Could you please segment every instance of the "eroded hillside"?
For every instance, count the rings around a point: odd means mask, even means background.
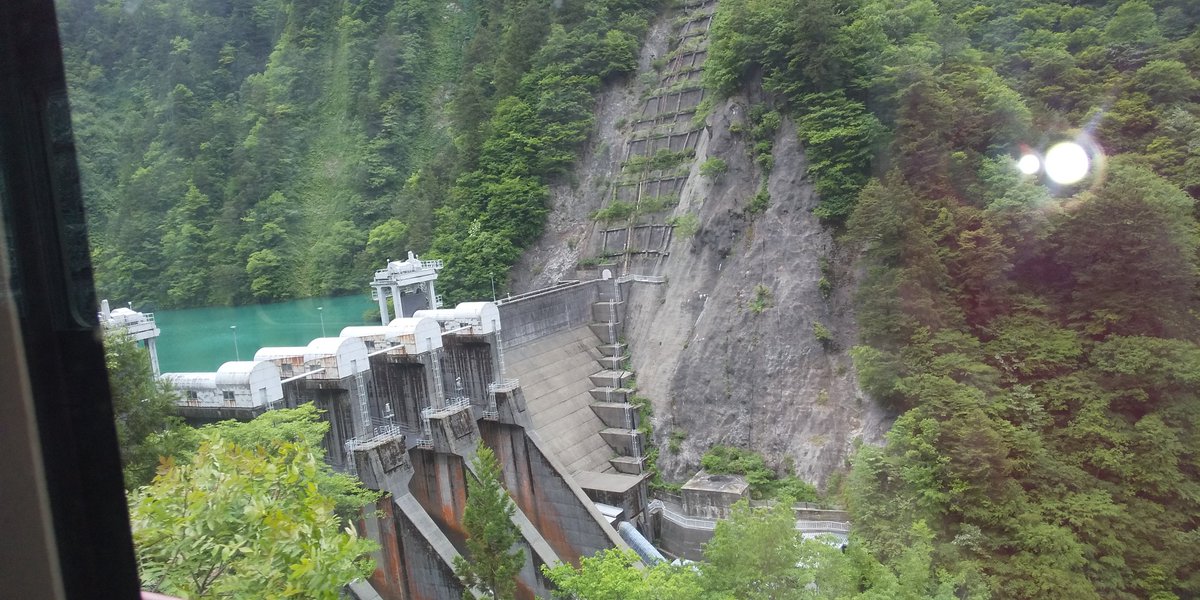
[[[661,277],[666,283],[638,283],[628,299],[625,328],[640,393],[653,401],[660,468],[669,480],[690,477],[705,450],[720,443],[757,450],[779,467],[793,462],[799,477],[821,485],[844,467],[856,440],[879,442],[888,419],[858,388],[847,350],[855,339],[850,276],[831,234],[812,214],[817,199],[806,177],[806,160],[792,124],[766,108],[764,98],[740,95],[713,104],[700,86],[699,76],[707,45],[708,16],[716,3],[705,3],[668,14],[653,26],[641,56],[637,77],[602,94],[598,109],[598,132],[568,184],[552,189],[553,206],[546,233],[514,270],[514,288],[524,291],[569,278],[597,276],[600,271]]]

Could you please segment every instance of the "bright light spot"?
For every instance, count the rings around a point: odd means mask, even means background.
[[[1082,146],[1074,142],[1062,142],[1052,146],[1045,154],[1045,168],[1047,176],[1056,183],[1063,185],[1069,185],[1079,182],[1087,175],[1090,165],[1090,160],[1087,153]]]
[[[1037,173],[1041,167],[1041,161],[1035,154],[1024,154],[1019,160],[1017,164],[1018,169],[1024,174],[1029,175]]]

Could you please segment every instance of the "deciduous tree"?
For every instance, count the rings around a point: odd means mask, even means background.
[[[370,574],[374,566],[366,554],[376,546],[347,529],[334,512],[334,501],[317,486],[322,463],[318,454],[304,442],[288,442],[245,449],[213,432],[206,434],[191,462],[165,461],[153,483],[130,496],[130,514],[142,582],[150,589],[189,598],[289,598],[338,599],[343,585]]]

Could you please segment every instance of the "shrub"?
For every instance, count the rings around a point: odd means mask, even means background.
[[[779,112],[775,111],[766,111],[755,119],[755,124],[752,131],[752,136],[757,139],[766,140],[772,139],[783,121]]]
[[[772,154],[768,152],[759,154],[755,157],[755,161],[763,170],[764,174],[769,174],[773,169],[775,160]]]
[[[755,314],[760,314],[765,310],[773,306],[773,296],[770,289],[766,286],[762,284],[758,284],[754,289],[754,297],[749,304],[749,309]]]
[[[814,336],[827,350],[832,348],[833,342],[833,336],[831,331],[826,326],[819,322],[814,322],[812,327]]]
[[[641,214],[650,214],[664,211],[672,207],[678,202],[678,198],[671,196],[648,196],[641,199],[638,204],[636,213]]]
[[[765,183],[751,200],[747,207],[746,211],[748,215],[755,215],[764,212],[768,207],[770,203],[770,197]]]
[[[651,156],[637,156],[625,161],[625,169],[631,173],[639,173],[652,170],[659,170],[678,165],[694,157],[694,150],[684,150],[677,152],[666,150],[662,150]]]
[[[818,289],[823,298],[829,299],[832,293],[833,286],[828,277],[822,276],[818,282]]]
[[[680,451],[682,442],[687,439],[687,431],[676,429],[670,433],[668,444],[668,449],[671,453],[676,454]]]
[[[699,170],[701,175],[710,179],[716,179],[728,171],[728,164],[722,159],[715,157],[711,157],[702,163]]]
[[[698,231],[699,225],[699,219],[694,213],[686,213],[668,219],[667,223],[675,228],[673,233],[683,239],[691,238]]]
[[[712,474],[739,474],[744,475],[751,487],[751,494],[755,499],[788,497],[796,501],[819,502],[819,495],[815,487],[794,476],[791,465],[785,464],[784,470],[787,474],[781,478],[766,465],[764,458],[759,454],[750,450],[724,446],[714,446],[705,453],[701,460],[701,464],[704,470]]]
[[[618,200],[612,202],[607,206],[590,214],[593,220],[608,222],[627,219],[634,213],[635,206],[631,203]]]

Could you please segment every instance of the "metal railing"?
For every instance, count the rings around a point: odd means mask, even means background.
[[[516,379],[502,379],[502,380],[488,384],[488,405],[482,412],[482,418],[490,420],[499,420],[499,415],[497,394],[503,392],[510,392],[519,386],[519,381]]]
[[[519,379],[506,379],[488,384],[488,393],[509,392],[519,387]]]
[[[439,259],[435,260],[419,260],[419,267],[409,268],[405,268],[410,264],[409,261],[392,261],[398,262],[402,265],[398,273],[406,273],[415,272],[419,270],[441,270],[443,267],[443,261]],[[374,282],[381,282],[389,280],[392,272],[390,268],[379,269],[374,272]]]
[[[621,284],[631,282],[661,284],[666,283],[667,280],[665,276],[653,276],[633,274],[627,274],[616,278],[617,283]]]
[[[703,519],[685,516],[673,510],[660,500],[653,500],[648,505],[648,511],[652,514],[659,512],[667,519],[674,523],[690,529],[705,530],[711,531],[715,529],[717,520]],[[852,525],[846,522],[811,520],[797,520],[794,525],[796,530],[803,533],[826,533],[849,534]]]
[[[469,398],[460,396],[461,397],[450,398],[444,406],[439,408],[435,407],[428,407],[421,410],[422,433],[422,437],[416,440],[416,446],[427,449],[432,448],[433,444],[432,437],[432,432],[430,420],[434,416],[446,415],[451,413],[470,408],[471,403]]]
[[[372,427],[369,434],[352,437],[344,442],[344,446],[346,461],[345,468],[351,475],[357,475],[357,466],[354,457],[354,451],[359,448],[370,445],[383,440],[399,436],[407,439],[409,435],[407,428],[394,422],[376,418],[371,418]]]
[[[845,522],[829,521],[797,520],[795,528],[799,531],[807,533],[835,533],[848,534],[851,528],[850,524]]]

